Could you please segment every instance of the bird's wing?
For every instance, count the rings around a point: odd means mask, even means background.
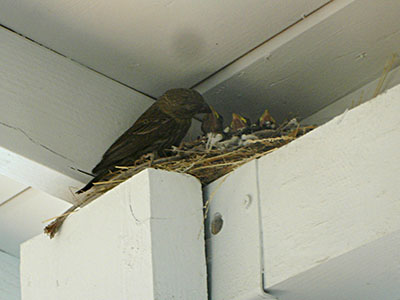
[[[137,159],[143,154],[157,150],[161,148],[165,145],[169,146],[175,143],[175,139],[182,138],[180,133],[178,138],[176,135],[176,130],[181,131],[176,120],[160,111],[157,106],[152,106],[122,135],[118,138],[104,154],[102,159],[96,167],[91,171],[95,174],[98,174],[113,167],[118,164],[123,165],[127,163],[127,161],[132,162]],[[185,130],[184,135],[187,133],[186,124],[183,129]]]
[[[165,117],[163,118],[156,118],[139,120],[113,143],[103,156],[103,159],[113,154],[124,153],[132,153],[133,148],[141,147],[145,147],[146,141],[150,142],[149,137],[155,136],[162,128],[169,127],[170,123],[174,121],[172,118]],[[138,145],[137,142],[144,142],[145,144]]]

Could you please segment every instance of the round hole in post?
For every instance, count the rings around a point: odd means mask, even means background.
[[[220,213],[215,213],[212,220],[211,225],[211,233],[214,235],[218,234],[221,230],[223,226],[223,219]]]

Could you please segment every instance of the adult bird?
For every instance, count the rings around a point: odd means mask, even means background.
[[[178,146],[188,131],[191,125],[191,120],[197,113],[210,113],[211,111],[201,94],[194,90],[181,88],[168,90],[152,105],[145,111],[129,129],[118,138],[104,154],[101,161],[93,168],[92,172],[95,176],[88,184],[76,193],[81,193],[90,189],[94,183],[100,181],[108,172],[116,170],[116,166],[128,166],[133,164],[135,160],[148,153],[161,154],[163,150],[167,149],[174,145]]]

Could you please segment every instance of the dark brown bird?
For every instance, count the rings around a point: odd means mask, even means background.
[[[276,124],[276,122],[269,112],[267,108],[257,121],[257,123],[256,123],[259,127],[264,129],[266,128],[268,129],[275,128]]]
[[[211,113],[205,114],[202,121],[201,128],[202,131],[204,135],[205,134],[212,132],[213,133],[219,133],[223,131],[223,118],[210,104]]]
[[[114,171],[116,166],[128,166],[143,155],[148,153],[161,154],[163,150],[167,149],[174,145],[178,146],[186,134],[191,125],[191,119],[198,113],[210,113],[211,111],[209,107],[204,100],[200,93],[194,90],[179,88],[169,90],[162,95],[154,104],[149,107],[125,133],[118,138],[104,154],[101,161],[96,165],[92,171],[95,176],[87,185],[76,193],[81,193],[91,188],[95,182],[100,181],[102,177],[111,171]]]
[[[238,114],[234,113],[232,113],[232,120],[230,126],[232,132],[242,131],[248,128],[250,128],[249,127],[251,123],[249,119],[242,116]]]

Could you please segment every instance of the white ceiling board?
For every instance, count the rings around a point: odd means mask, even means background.
[[[64,0],[60,1],[46,0],[33,1],[29,0],[2,0],[0,14],[0,23],[36,41],[108,76],[153,96],[157,96],[168,88],[180,86],[190,87],[297,21],[328,2],[330,0],[268,0],[234,1],[229,0],[215,1],[158,0],[146,1],[110,0],[89,1]]]
[[[377,87],[381,78],[378,78],[359,89],[351,93],[329,105],[325,107],[316,113],[302,120],[302,124],[311,125],[315,124],[320,125],[327,122],[334,117],[342,113],[348,109],[352,109],[360,104],[372,99],[375,93]],[[383,92],[390,88],[400,84],[400,67],[397,67],[387,74],[386,80],[384,82],[382,86],[381,92]]]
[[[0,174],[0,205],[14,196],[26,189],[28,186],[20,183],[7,177]]]
[[[31,188],[16,197],[4,205],[0,207],[0,249],[15,256],[19,256],[19,245],[28,239],[41,233],[45,225],[43,221],[61,214],[62,213],[71,206],[71,204],[34,189]]]
[[[302,119],[380,76],[387,60],[391,58],[392,53],[400,51],[400,1],[396,0],[379,1],[369,0],[358,0],[354,1],[336,0],[313,14],[237,61],[196,88],[206,93],[207,99],[230,120],[230,113],[234,111],[246,115],[254,120],[267,108],[280,120],[292,113]]]
[[[130,127],[133,122],[146,108],[152,104],[153,100],[124,86],[23,38],[10,31],[0,28],[0,92],[0,146],[56,171],[83,182],[88,180],[87,176],[75,171],[71,167],[79,168],[88,171],[98,162],[104,152],[124,130]],[[7,155],[2,157],[1,168],[8,168],[7,164],[15,162]],[[31,175],[39,180],[38,172]],[[21,174],[24,166],[19,164]],[[20,181],[32,185],[36,185],[31,182]]]

